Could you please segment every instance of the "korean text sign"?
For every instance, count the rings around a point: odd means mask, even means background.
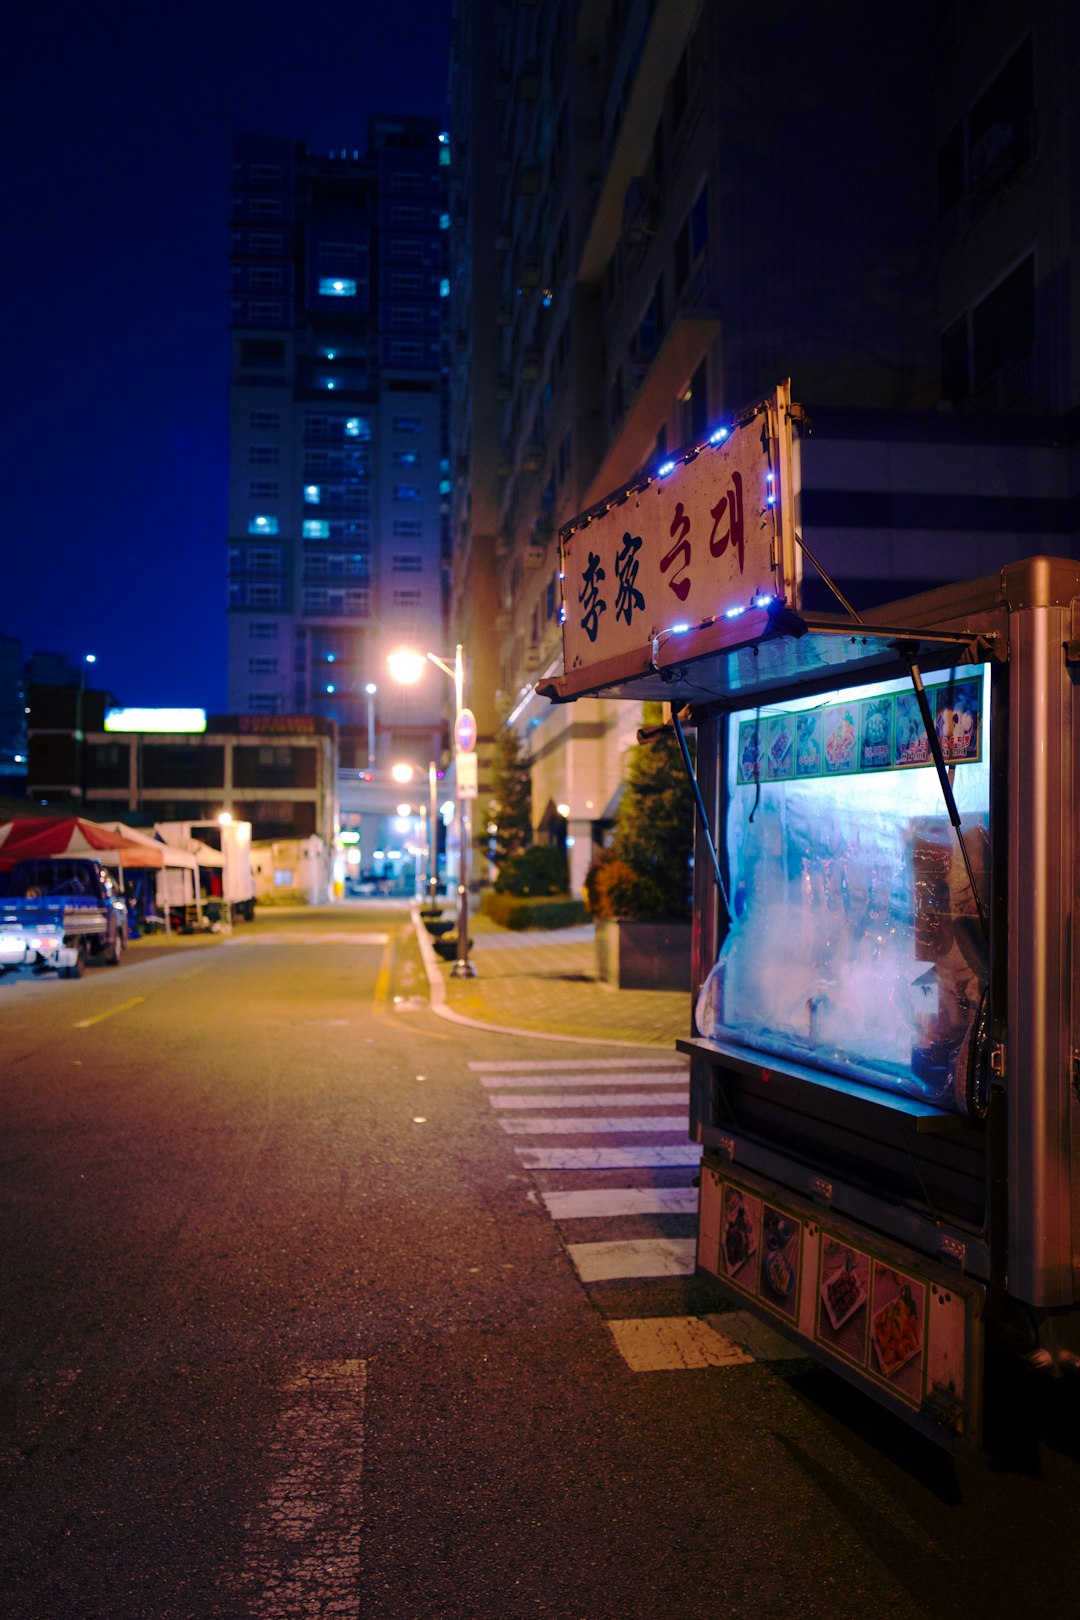
[[[784,585],[775,568],[783,502],[782,461],[777,440],[770,435],[770,412],[764,407],[720,441],[703,446],[693,458],[678,462],[670,472],[568,527],[563,538],[564,659],[567,671],[639,650],[673,626],[690,627],[750,604],[756,592],[781,592]]]

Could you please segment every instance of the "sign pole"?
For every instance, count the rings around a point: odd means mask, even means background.
[[[469,801],[463,792],[460,766],[454,775],[460,840],[457,947],[457,958],[451,970],[451,978],[475,977],[475,968],[469,958],[469,906],[468,899],[471,829]],[[455,654],[454,677],[456,707],[455,714],[455,740],[457,740],[458,718],[463,714],[464,680],[463,649],[461,644],[457,644]]]

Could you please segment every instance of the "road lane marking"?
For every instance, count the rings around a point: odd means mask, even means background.
[[[688,1086],[680,1089],[628,1093],[624,1099],[619,1092],[583,1092],[522,1094],[518,1093],[496,1094],[489,1097],[490,1105],[497,1110],[527,1110],[544,1108],[599,1107],[619,1106],[628,1108],[645,1104],[678,1104],[682,1097],[688,1096]]]
[[[660,1237],[649,1239],[629,1239],[567,1245],[567,1251],[582,1282],[693,1275],[696,1263],[696,1240]]]
[[[583,1171],[617,1169],[671,1168],[697,1167],[701,1158],[701,1147],[695,1144],[688,1143],[676,1146],[642,1144],[631,1147],[583,1148],[518,1147],[514,1150],[524,1169]]]
[[[651,1067],[674,1067],[676,1061],[669,1055],[650,1057],[635,1057],[586,1060],[559,1060],[539,1062],[535,1060],[503,1061],[470,1061],[469,1068],[476,1073],[502,1073],[544,1070],[551,1072],[573,1070],[580,1072],[592,1069],[617,1069]]]
[[[375,1017],[386,1017],[390,1006],[390,993],[394,952],[394,942],[392,936],[383,936],[383,950],[373,992],[372,1012]]]
[[[350,931],[324,932],[299,929],[295,931],[262,934],[254,937],[234,936],[223,942],[227,946],[261,946],[299,944],[308,945],[353,945],[362,946],[383,945],[390,938],[385,932],[355,933]]]
[[[697,1188],[689,1187],[658,1187],[654,1188],[605,1188],[571,1191],[545,1191],[539,1194],[553,1220],[561,1220],[650,1215],[696,1215],[698,1204]]]
[[[675,1132],[685,1135],[687,1130],[687,1115],[619,1116],[573,1116],[526,1119],[500,1119],[499,1124],[505,1133],[511,1135],[566,1135]]]
[[[76,1022],[73,1027],[78,1029],[90,1027],[140,1004],[144,1002],[146,998],[142,996],[138,996],[92,1017]]]
[[[290,1620],[301,1615],[357,1616],[360,1569],[361,1479],[364,1445],[365,1362],[356,1358],[303,1365],[281,1385],[283,1403],[261,1462],[269,1477],[261,1502],[245,1521],[239,1572],[225,1576],[227,1583],[264,1620]]]
[[[656,1318],[609,1320],[607,1325],[619,1350],[632,1372],[665,1371],[753,1364],[755,1358],[697,1317],[665,1317]]]
[[[527,1090],[556,1087],[569,1089],[582,1086],[602,1086],[616,1091],[624,1089],[631,1094],[635,1094],[635,1088],[659,1085],[679,1086],[687,1090],[689,1084],[685,1070],[678,1070],[625,1076],[613,1074],[573,1072],[562,1075],[547,1073],[520,1076],[496,1075],[480,1077],[482,1086],[489,1091]]]

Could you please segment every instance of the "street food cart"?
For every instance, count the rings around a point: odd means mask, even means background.
[[[542,690],[557,702],[597,693],[667,701],[696,790],[693,1028],[678,1046],[691,1057],[691,1134],[702,1146],[697,1264],[737,1306],[755,1313],[936,1440],[958,1451],[979,1444],[984,1344],[988,1335],[1054,1376],[1080,1371],[1080,862],[1077,851],[1080,744],[1080,565],[1043,556],[859,615],[837,590],[837,613],[801,611],[802,570],[817,567],[798,537],[799,412],[783,387],[723,432],[575,520],[562,531],[565,672]],[[697,731],[693,766],[685,728]]]

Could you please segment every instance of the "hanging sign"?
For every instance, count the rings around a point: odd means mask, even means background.
[[[568,524],[562,532],[564,670],[568,672],[628,656],[655,663],[657,641],[783,598],[792,606],[797,580],[793,514],[791,402],[787,385],[742,417],[730,430],[719,429],[708,439]]]

